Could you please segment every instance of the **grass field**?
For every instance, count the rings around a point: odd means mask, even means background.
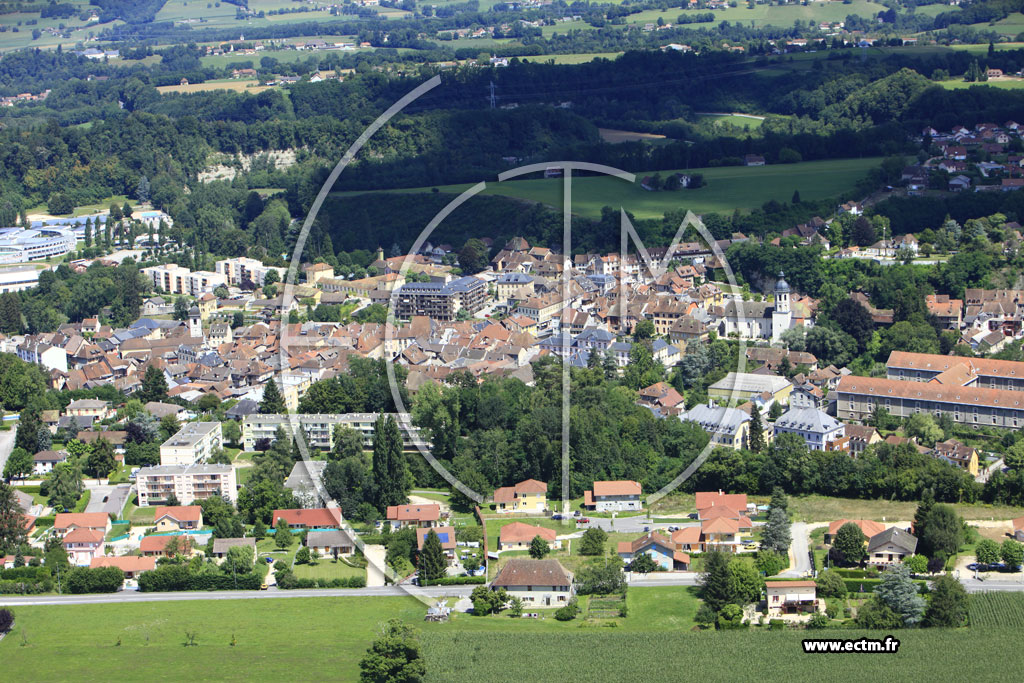
[[[763,122],[763,118],[757,117],[738,115],[698,114],[701,120],[708,120],[716,124],[720,125],[724,124],[740,128],[749,128],[752,130],[759,128]]]
[[[613,60],[622,55],[622,52],[613,52],[611,53],[586,53],[568,54],[537,56],[520,58],[523,62],[546,63],[550,61],[556,64],[575,64],[586,63],[599,58]]]
[[[335,561],[331,559],[321,558],[316,565],[307,564],[305,565],[295,564],[292,569],[297,578],[324,579],[347,578],[357,576],[365,576],[367,570],[350,566],[341,561]]]
[[[860,500],[811,495],[790,497],[789,511],[795,520],[820,522],[841,519],[868,519],[880,521],[903,521],[912,519],[917,507],[917,502],[874,500]],[[966,520],[1012,519],[1024,515],[1024,509],[1010,506],[968,505],[954,505],[956,512]]]
[[[1024,14],[1018,12],[1011,14],[1005,18],[993,23],[981,23],[970,25],[977,29],[985,31],[990,30],[1002,35],[1015,37],[1024,31]]]
[[[1013,79],[1007,79],[991,80],[983,82],[968,82],[961,79],[952,79],[938,82],[944,89],[964,89],[976,86],[986,86],[1003,89],[1019,89],[1024,88],[1024,79],[1011,78]]]
[[[677,172],[703,173],[707,185],[697,190],[647,192],[641,188],[639,182],[632,184],[613,177],[585,177],[573,181],[572,195],[573,213],[589,216],[599,216],[602,206],[621,206],[639,218],[659,218],[667,211],[683,208],[699,213],[710,212],[731,212],[736,208],[750,210],[770,200],[788,201],[796,189],[804,199],[820,199],[834,197],[853,189],[855,182],[880,163],[880,158],[817,161],[786,165],[772,165],[761,167],[727,167],[681,170]],[[557,207],[562,201],[562,178],[489,182],[483,193],[507,196]],[[460,193],[471,184],[439,186],[441,192]],[[389,190],[392,192],[428,192],[431,188]],[[676,171],[660,171],[663,177]],[[646,174],[637,173],[638,180]]]
[[[970,624],[974,627],[1007,627],[1020,628],[1024,627],[1024,594],[997,592],[974,595],[971,599],[969,612]]]
[[[191,83],[184,85],[158,86],[157,90],[162,93],[188,93],[205,92],[219,90],[230,90],[238,92],[246,92],[254,94],[267,90],[271,86],[260,86],[256,80],[234,79],[202,82],[204,83]]]

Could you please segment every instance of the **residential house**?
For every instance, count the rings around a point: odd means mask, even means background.
[[[327,529],[308,532],[306,539],[306,545],[311,552],[316,551],[320,556],[334,558],[351,556],[355,552],[356,544],[349,532],[343,529]]]
[[[860,529],[866,538],[870,538],[886,530],[885,524],[876,521],[859,519],[854,520],[848,519],[840,519],[830,523],[827,531],[824,536],[824,543],[827,545],[831,544],[839,530],[847,523],[853,523]]]
[[[396,529],[408,527],[425,528],[438,526],[440,517],[440,506],[435,504],[419,505],[388,506],[386,512],[386,520]]]
[[[935,457],[967,471],[973,476],[978,476],[979,469],[977,449],[952,438],[946,441],[936,443],[931,453]]]
[[[776,439],[782,434],[795,434],[800,437],[810,450],[847,450],[848,444],[845,435],[845,425],[817,408],[805,407],[799,408],[793,407],[777,419],[774,425],[774,432]]]
[[[46,450],[35,454],[33,457],[33,474],[38,475],[44,475],[52,471],[56,465],[67,460],[68,454],[64,449],[59,451],[51,450]]]
[[[110,519],[108,514],[102,513],[59,513],[55,515],[53,530],[59,536],[63,537],[75,529],[81,528],[98,531],[105,535],[110,529]]]
[[[867,563],[874,566],[883,567],[900,564],[904,558],[913,555],[916,550],[918,539],[906,531],[897,527],[892,527],[869,538],[867,546],[868,557]]]
[[[135,579],[142,573],[156,569],[156,561],[154,557],[146,557],[127,555],[122,556],[104,557],[94,557],[91,561],[89,567],[94,568],[115,567],[122,570],[125,580]]]
[[[641,485],[634,481],[626,480],[618,481],[595,481],[592,490],[584,491],[584,507],[598,511],[615,511],[640,510],[643,506]]]
[[[450,526],[438,526],[436,527],[421,527],[416,529],[417,549],[422,550],[426,538],[432,530],[436,533],[441,543],[442,549],[449,566],[453,564],[455,559],[456,543],[456,536],[454,528]]]
[[[342,525],[342,510],[336,506],[326,508],[274,510],[272,514],[271,526],[276,528],[279,521],[283,519],[290,529],[340,529]]]
[[[63,536],[62,542],[70,563],[75,566],[83,566],[88,567],[96,556],[101,553],[101,548],[105,536],[104,532],[94,528],[76,527]]]
[[[491,584],[492,591],[504,587],[510,598],[519,597],[526,608],[558,606],[567,604],[574,594],[573,575],[564,568],[557,560],[549,559],[541,560],[514,558],[504,565]]]
[[[499,513],[523,512],[530,513],[543,513],[547,508],[546,494],[548,488],[546,483],[532,479],[528,479],[509,487],[501,487],[495,490],[494,495],[495,511]]]
[[[195,550],[192,539],[186,535],[149,535],[143,537],[140,543],[140,552],[143,557],[151,557],[156,558],[180,555],[188,557],[194,554]]]
[[[676,389],[666,382],[659,382],[644,388],[639,391],[639,402],[643,405],[663,410],[671,410],[681,406],[685,407],[685,401],[682,395]]]
[[[215,560],[223,561],[227,556],[228,550],[232,547],[240,546],[249,548],[253,554],[254,559],[256,556],[256,539],[252,537],[245,537],[243,538],[215,538],[213,541],[213,551],[212,555]]]
[[[690,563],[690,557],[687,553],[676,550],[675,542],[656,532],[650,532],[631,542],[619,542],[617,550],[619,557],[628,564],[641,555],[648,555],[659,568],[668,571],[685,571],[689,569]]]
[[[512,522],[501,527],[499,537],[498,550],[528,550],[534,538],[539,536],[553,548],[561,548],[561,541],[556,540],[556,530],[544,527],[531,525],[520,522]]]
[[[70,403],[65,410],[65,415],[77,417],[91,417],[97,420],[101,421],[114,416],[115,412],[107,401],[88,399],[79,399]]]
[[[803,580],[799,581],[765,581],[767,600],[767,610],[769,616],[778,616],[785,614],[816,612],[820,609],[816,593],[816,583],[812,580]]]
[[[751,419],[751,415],[744,411],[737,408],[728,408],[715,405],[712,400],[705,404],[699,404],[679,416],[680,421],[695,423],[708,434],[714,444],[736,449],[747,448],[749,440],[749,423]]]
[[[863,453],[868,446],[879,443],[883,440],[877,429],[871,426],[866,426],[854,424],[845,424],[844,434],[848,438],[850,455],[856,457]]]
[[[203,526],[202,508],[196,504],[187,506],[161,506],[156,508],[154,515],[155,531],[160,532],[165,532],[191,530],[197,530]]]

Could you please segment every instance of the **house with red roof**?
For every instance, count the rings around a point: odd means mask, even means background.
[[[150,535],[143,537],[140,543],[140,551],[142,556],[156,558],[173,556],[177,554],[192,555],[194,549],[192,541],[187,535]],[[174,551],[169,553],[167,548],[174,540]]]
[[[91,560],[89,568],[117,567],[123,571],[126,579],[134,579],[140,574],[146,571],[151,571],[155,569],[156,560],[153,556],[146,557],[125,555],[127,556],[107,557],[96,557]]]
[[[329,508],[274,510],[272,514],[272,526],[276,528],[279,520],[283,519],[291,529],[340,529],[342,524],[341,508],[336,507]]]
[[[191,506],[161,506],[157,507],[154,514],[156,532],[167,532],[199,529],[203,526],[202,508],[196,504]]]
[[[438,535],[442,549],[449,565],[453,563],[455,559],[456,547],[456,540],[455,529],[450,526],[440,526],[436,527],[421,527],[416,529],[417,545],[417,550],[422,550],[426,538],[430,531],[434,531]]]
[[[104,531],[83,527],[74,527],[64,536],[62,542],[70,563],[76,566],[89,566],[94,557],[100,554],[105,535]]]
[[[82,528],[98,531],[105,535],[110,529],[110,519],[108,513],[58,513],[55,517],[53,529],[57,535],[63,537],[76,528]]]
[[[595,481],[592,490],[584,491],[584,506],[595,511],[614,511],[641,510],[643,506],[641,485],[637,482],[629,480],[620,480],[616,481]]]
[[[494,492],[493,496],[496,512],[501,513],[523,512],[543,514],[547,508],[546,494],[548,487],[546,483],[532,479],[528,479],[511,486],[498,488]]]
[[[726,494],[720,490],[716,492],[697,492],[695,496],[698,519],[704,519],[711,516],[713,511],[717,513],[724,508],[735,514],[735,520],[746,513],[748,504],[746,494]]]
[[[528,550],[534,538],[539,536],[553,548],[561,548],[561,541],[556,540],[556,530],[538,526],[531,525],[520,522],[513,522],[500,528],[498,550]]]
[[[426,528],[438,526],[440,517],[440,506],[436,504],[429,504],[417,505],[412,504],[397,506],[388,506],[386,510],[386,520],[396,529],[408,527],[421,528]]]

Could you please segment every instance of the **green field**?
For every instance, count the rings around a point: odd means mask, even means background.
[[[1016,593],[997,592],[976,595],[972,597],[970,605],[969,616],[971,625],[975,627],[1007,627],[1020,628],[1024,627],[1024,594]]]
[[[524,62],[546,63],[550,61],[556,64],[575,64],[586,63],[599,58],[613,60],[622,55],[622,52],[613,52],[611,53],[590,53],[568,54],[537,56],[521,58]]]
[[[1020,33],[1024,32],[1024,14],[1018,12],[1011,14],[1005,18],[993,23],[981,23],[970,25],[974,28],[985,31],[991,30],[996,32],[1001,35],[1016,37]]]
[[[961,79],[952,79],[937,83],[946,89],[964,89],[976,86],[985,86],[1003,89],[1019,89],[1024,88],[1024,79],[1015,79],[1005,80],[993,80],[982,82],[968,82]]]
[[[763,118],[739,115],[698,114],[698,121],[709,121],[717,125],[724,125],[733,126],[741,129],[746,128],[753,130],[759,128],[763,122]]]
[[[682,208],[698,213],[713,212],[731,212],[736,208],[749,210],[760,206],[769,200],[788,201],[795,190],[799,190],[801,197],[810,200],[834,197],[853,189],[855,183],[880,162],[880,158],[818,161],[787,165],[772,165],[761,167],[727,167],[692,169],[688,172],[703,174],[707,185],[697,190],[647,192],[640,187],[639,180],[646,174],[638,173],[634,184],[611,177],[587,177],[574,180],[572,188],[573,211],[579,215],[598,216],[603,206],[621,206],[639,218],[660,218],[665,212]],[[563,180],[554,178],[489,182],[483,193],[499,195],[561,207]],[[442,192],[459,193],[472,186],[465,184],[438,187]],[[430,188],[392,190],[394,192],[428,192]],[[660,171],[663,177],[675,172],[687,172],[681,169],[677,171]]]

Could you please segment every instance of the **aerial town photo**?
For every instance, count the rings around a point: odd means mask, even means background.
[[[0,0],[0,681],[358,681],[363,683],[780,681],[1014,681],[1024,672],[1024,0]]]

